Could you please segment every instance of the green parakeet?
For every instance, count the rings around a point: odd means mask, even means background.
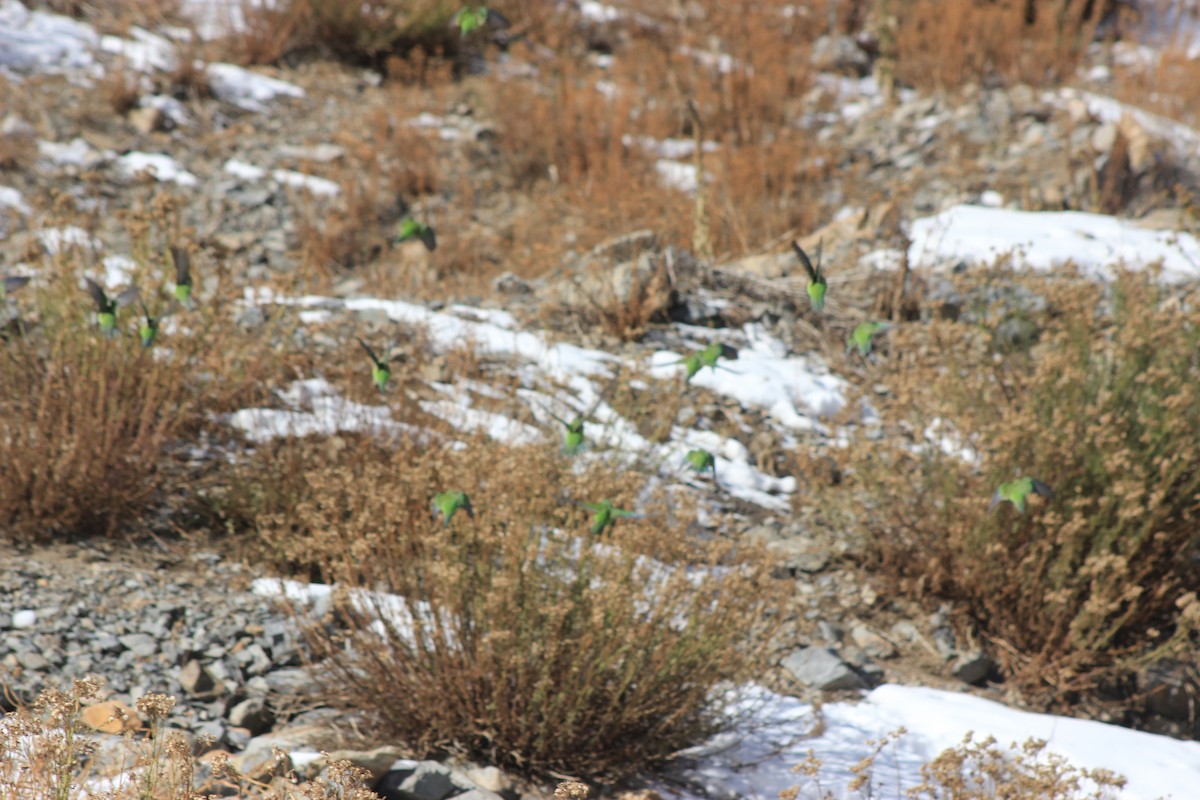
[[[1000,503],[1006,501],[1011,502],[1019,513],[1024,513],[1028,496],[1032,493],[1037,494],[1049,499],[1054,497],[1054,493],[1050,486],[1036,479],[1029,477],[1023,477],[1001,485],[992,496],[989,505],[989,511],[993,510]]]
[[[411,217],[407,217],[400,224],[400,228],[396,240],[397,244],[414,238],[420,240],[428,251],[433,252],[437,247],[437,241],[434,229],[430,226],[420,222]]]
[[[361,338],[356,337],[359,343],[371,360],[372,364],[372,378],[379,391],[384,391],[389,383],[392,372],[387,360],[379,358],[368,344]]]
[[[847,353],[852,349],[857,348],[859,355],[865,357],[870,353],[872,346],[872,341],[875,335],[891,328],[891,324],[875,321],[865,321],[855,327],[848,340],[847,347]]]
[[[188,310],[194,309],[195,305],[192,298],[193,282],[190,270],[190,256],[186,249],[172,245],[169,249],[175,272],[174,298]]]
[[[689,467],[693,471],[697,473],[702,473],[706,471],[711,471],[712,477],[715,484],[717,480],[715,468],[715,457],[711,452],[701,448],[697,448],[688,451],[685,457]]]
[[[593,512],[593,516],[590,531],[595,536],[602,535],[607,528],[614,524],[618,518],[640,518],[641,515],[615,507],[611,501],[606,499],[599,503],[581,503],[582,506]]]
[[[807,290],[811,306],[814,311],[820,312],[824,307],[827,285],[821,266],[821,244],[818,245],[818,259],[815,267],[805,252],[797,242],[793,241],[792,246],[807,274],[809,279]]]
[[[116,315],[119,308],[136,301],[139,297],[139,291],[135,286],[125,290],[111,300],[100,286],[90,278],[85,278],[86,285],[96,307],[97,321],[102,334],[109,337],[117,335],[116,322]]]
[[[461,510],[465,511],[470,518],[474,519],[474,510],[468,495],[461,491],[447,491],[435,495],[433,502],[433,512],[435,518],[441,517],[445,525],[448,526],[454,515]]]

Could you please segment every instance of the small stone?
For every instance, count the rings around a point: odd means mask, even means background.
[[[511,272],[505,272],[496,278],[493,282],[493,287],[496,291],[504,294],[523,295],[532,293],[532,287],[525,281],[521,279]]]
[[[158,651],[158,642],[152,636],[141,633],[135,633],[119,636],[118,639],[123,646],[135,656],[139,658],[149,658],[154,656]]]
[[[423,761],[417,767],[399,786],[399,793],[394,797],[405,797],[409,800],[445,800],[449,797],[461,794],[474,788],[460,779],[456,781],[452,769],[435,761]]]
[[[135,731],[142,727],[142,722],[136,711],[126,704],[118,700],[111,700],[87,706],[81,713],[80,719],[87,727],[100,732],[118,734]]]
[[[288,745],[272,738],[263,736],[249,740],[244,750],[230,759],[232,765],[241,775],[262,783],[269,783],[272,778],[287,774],[292,768],[291,760],[286,752]],[[281,751],[278,758],[275,752],[276,748]]]
[[[1118,127],[1115,123],[1109,122],[1105,122],[1094,129],[1091,135],[1090,142],[1093,149],[1100,154],[1106,154],[1111,151],[1116,141],[1118,134]]]
[[[951,667],[951,672],[954,677],[968,684],[976,684],[982,682],[994,669],[995,665],[991,658],[980,650],[976,650],[959,655]]]
[[[163,112],[159,108],[150,106],[132,109],[127,116],[132,127],[143,134],[149,134],[163,127],[164,119]]]
[[[228,718],[232,726],[247,728],[254,735],[266,732],[274,721],[274,714],[269,707],[265,699],[261,697],[252,697],[237,704],[230,710]]]
[[[13,612],[11,620],[11,627],[18,629],[26,629],[31,628],[37,623],[37,611],[26,609]]]
[[[881,635],[860,622],[850,630],[850,637],[854,644],[870,657],[877,659],[886,659],[895,657],[898,651],[896,647]]]
[[[252,740],[252,735],[248,729],[240,727],[232,727],[225,730],[223,741],[235,750],[244,750]]]
[[[470,767],[464,770],[464,775],[473,783],[480,788],[492,793],[503,794],[512,790],[513,785],[508,776],[497,767],[491,765],[480,767]]]
[[[860,676],[834,652],[830,649],[818,647],[805,647],[793,651],[783,662],[783,667],[799,682],[808,687],[823,691],[847,690],[864,688],[864,683]]]
[[[28,671],[41,673],[47,671],[51,666],[49,660],[40,653],[36,651],[28,650],[20,651],[16,656],[17,660],[21,667]]]
[[[219,682],[208,668],[197,659],[190,659],[180,671],[178,677],[179,684],[185,693],[192,697],[200,699],[206,699],[218,696],[222,690]]]

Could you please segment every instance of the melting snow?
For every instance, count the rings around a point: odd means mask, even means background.
[[[181,186],[196,186],[199,182],[195,175],[182,168],[174,158],[166,154],[132,151],[116,159],[116,165],[121,172],[130,176],[135,176],[143,172],[147,172],[160,182],[173,182]]]
[[[241,179],[253,181],[260,180],[266,176],[268,170],[236,159],[230,159],[223,165],[223,171]]]
[[[208,66],[207,76],[213,92],[217,98],[251,112],[261,112],[266,110],[268,102],[278,97],[305,97],[304,90],[294,84],[257,73],[232,64],[222,63],[213,63]]]
[[[1045,271],[1071,261],[1087,274],[1109,276],[1114,265],[1121,263],[1132,269],[1162,260],[1165,280],[1176,281],[1200,278],[1200,241],[1188,233],[1149,230],[1115,217],[1083,212],[1031,212],[963,205],[957,205],[935,216],[918,219],[912,223],[910,256],[912,263],[930,265],[949,259],[989,263],[999,256],[1012,252],[1017,263]]]
[[[29,214],[31,210],[25,201],[20,191],[14,188],[6,186],[0,186],[0,209],[12,209],[22,214]]]
[[[273,179],[284,185],[302,189],[308,191],[317,196],[337,196],[340,192],[340,187],[336,182],[296,171],[284,169],[277,169],[272,171],[271,175]]]

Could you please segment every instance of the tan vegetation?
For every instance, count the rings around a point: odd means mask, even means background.
[[[1196,395],[1197,307],[1178,288],[1164,289],[1150,275],[1122,274],[1114,285],[997,273],[977,291],[1001,292],[1023,286],[1047,299],[1044,311],[980,307],[973,321],[937,321],[896,331],[880,374],[891,393],[878,404],[887,423],[911,432],[910,444],[860,443],[848,451],[844,466],[859,488],[875,499],[857,521],[869,538],[876,568],[894,590],[915,597],[960,602],[963,624],[975,626],[994,648],[1008,677],[1030,697],[1059,709],[1120,679],[1151,659],[1186,648],[1200,621],[1194,555],[1200,542],[1194,521],[1200,512],[1199,399]],[[1057,497],[1020,514],[1005,506],[989,511],[988,498],[997,486],[1020,475],[1033,475],[1053,486]],[[978,463],[959,455],[962,447],[977,455]]]

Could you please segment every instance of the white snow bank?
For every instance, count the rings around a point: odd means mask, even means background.
[[[761,409],[787,427],[798,430],[820,430],[817,418],[837,414],[845,405],[846,382],[805,356],[787,356],[783,343],[767,335],[761,325],[751,323],[744,328],[748,346],[740,350],[735,361],[720,360],[717,370],[705,368],[692,378],[691,383],[735,399],[744,407]],[[684,371],[680,354],[668,351],[659,351],[651,357],[650,372],[655,378],[664,379]]]
[[[370,406],[346,400],[326,380],[317,378],[294,382],[279,396],[292,409],[254,408],[242,409],[229,415],[228,423],[241,431],[252,442],[263,442],[282,437],[302,437],[315,434],[330,435],[345,431],[354,432],[363,431],[381,435],[419,432],[419,429],[394,421],[388,406]]]
[[[88,68],[94,63],[93,50],[99,43],[98,34],[91,26],[62,15],[30,10],[16,0],[0,0],[0,71],[8,69],[20,72],[61,72]]]
[[[1016,264],[1046,271],[1071,261],[1085,273],[1103,277],[1111,275],[1111,268],[1119,263],[1134,269],[1162,261],[1164,280],[1179,281],[1200,278],[1200,242],[1192,234],[1144,229],[1116,217],[1083,212],[1032,212],[964,205],[957,205],[937,215],[912,222],[910,258],[914,265],[931,265],[951,258],[977,263],[989,263],[1002,254],[1012,253]]]
[[[823,763],[820,783],[836,797],[904,800],[903,790],[920,784],[919,767],[947,749],[958,746],[968,732],[974,732],[976,741],[992,735],[1002,748],[1034,738],[1046,739],[1048,752],[1060,755],[1077,768],[1107,768],[1128,778],[1128,786],[1112,795],[1120,800],[1184,799],[1195,797],[1195,787],[1200,786],[1200,743],[1173,739],[1098,722],[1019,711],[972,695],[925,688],[885,684],[868,693],[862,701],[823,704],[818,725],[811,705],[758,688],[749,691],[741,709],[750,712],[754,723],[690,752],[700,763],[686,774],[713,797],[775,798],[785,788],[799,785],[811,791],[812,785],[790,770],[804,760],[810,748]],[[872,752],[865,740],[878,739],[902,726],[909,732],[881,754],[873,771],[871,792],[846,793],[845,788],[853,776],[848,769]]]
[[[146,153],[138,151],[132,151],[115,159],[117,167],[123,174],[132,177],[146,171],[159,182],[173,182],[181,186],[195,186],[200,182],[196,176],[182,167],[175,159],[168,155],[159,153]]]
[[[1048,91],[1043,94],[1043,100],[1062,106],[1067,100],[1078,99],[1085,103],[1090,114],[1098,120],[1117,123],[1127,114],[1149,134],[1164,140],[1174,147],[1178,148],[1186,155],[1193,156],[1200,155],[1200,132],[1185,124],[1120,101],[1108,96],[1074,88],[1063,88],[1056,91]]]
[[[282,169],[276,169],[271,172],[272,178],[283,185],[301,189],[318,196],[332,197],[340,194],[340,187],[336,182],[326,179],[292,170]]]
[[[213,63],[208,66],[207,76],[214,95],[219,99],[251,112],[261,112],[266,110],[268,102],[278,97],[304,97],[305,93],[302,88],[291,83],[254,72],[232,64],[224,63]]]

